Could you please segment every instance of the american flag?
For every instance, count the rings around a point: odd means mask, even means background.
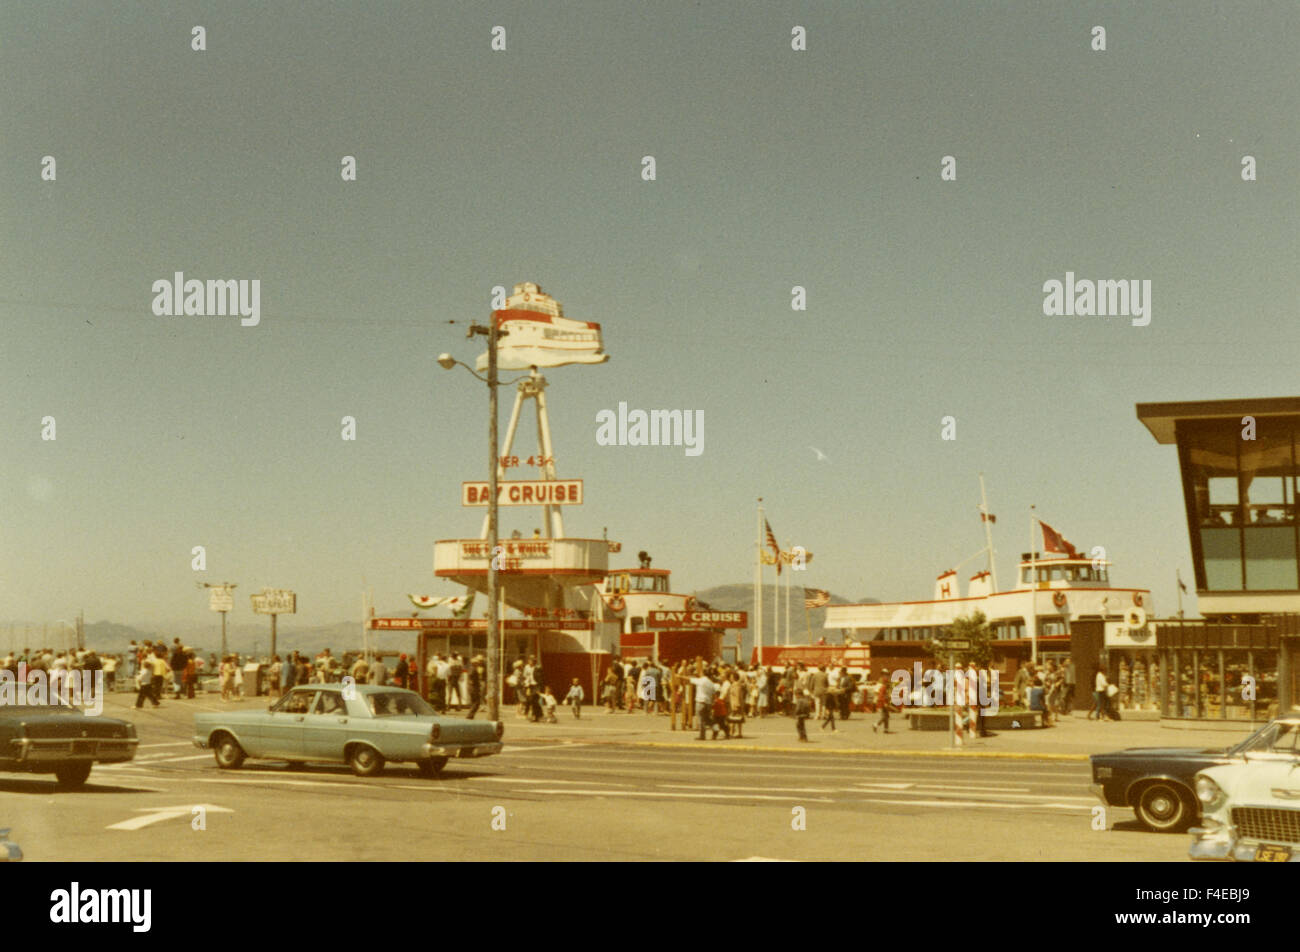
[[[776,570],[778,575],[782,573],[781,555],[781,551],[768,521],[764,518],[764,523],[766,534],[767,545],[772,549],[776,562]]]
[[[826,590],[804,587],[805,609],[819,608],[828,604],[830,600],[830,593]]]

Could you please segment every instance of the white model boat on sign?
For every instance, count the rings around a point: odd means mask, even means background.
[[[604,353],[600,323],[573,320],[564,317],[561,305],[532,281],[515,285],[505,307],[492,314],[499,332],[504,332],[498,343],[498,368],[505,371],[523,370],[533,367],[555,367],[578,363],[595,364],[606,362],[609,356]],[[482,372],[487,368],[488,356],[485,352],[477,358],[477,369]]]

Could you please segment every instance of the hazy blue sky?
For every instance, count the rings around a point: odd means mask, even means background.
[[[1158,446],[1134,417],[1135,402],[1297,394],[1300,110],[1297,3],[906,3],[3,4],[0,33],[0,621],[72,618],[158,624],[207,615],[196,580],[238,582],[238,621],[249,621],[247,593],[268,585],[298,590],[302,625],[357,618],[363,577],[383,609],[401,606],[406,592],[454,593],[431,576],[433,539],[477,535],[482,512],[459,507],[460,481],[485,476],[486,387],[434,363],[444,349],[469,362],[482,349],[445,321],[486,318],[491,286],[536,280],[576,318],[603,322],[610,363],[548,373],[559,474],[586,479],[586,505],[565,511],[569,535],[615,538],[672,569],[680,591],[751,580],[756,497],[762,496],[778,540],[816,554],[802,581],[854,598],[927,599],[934,575],[982,546],[977,473],[985,472],[1004,579],[1028,543],[1030,504],[1078,546],[1106,545],[1119,584],[1152,587],[1161,614],[1174,611],[1174,569],[1192,577],[1175,450]],[[261,325],[242,328],[237,317],[154,317],[151,283],[178,270],[188,277],[261,279]],[[1043,316],[1043,284],[1066,275],[1153,281],[1152,320]],[[703,410],[705,449],[597,446],[596,413],[618,406]],[[539,516],[517,509],[502,524],[529,532]],[[190,570],[191,547],[207,546],[208,572]],[[340,158],[357,156],[358,181],[341,181]],[[793,25],[808,28],[808,52],[790,50]],[[791,286],[807,287],[808,311],[791,311]],[[940,182],[940,159],[956,156],[957,181]],[[207,27],[207,52],[189,49],[194,24]],[[1240,180],[1245,154],[1258,158],[1258,182]],[[1107,28],[1107,51],[1089,50],[1093,25]],[[641,181],[641,156],[656,157],[657,182]],[[492,53],[490,29],[505,26],[508,50]],[[342,416],[357,418],[357,441],[340,439]],[[940,440],[943,416],[957,417],[957,440]],[[44,155],[57,158],[57,181],[39,178]],[[40,439],[44,416],[57,418],[57,441]]]

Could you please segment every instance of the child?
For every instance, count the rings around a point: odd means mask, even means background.
[[[545,721],[548,723],[557,723],[556,711],[557,705],[557,701],[553,694],[550,686],[546,686],[543,694],[540,700],[545,713]]]
[[[572,706],[575,719],[580,718],[580,712],[581,706],[585,698],[585,692],[579,682],[579,678],[574,678],[565,699],[565,704],[571,704]]]
[[[799,741],[808,741],[805,724],[806,720],[812,713],[812,703],[806,690],[800,689],[795,705],[795,716]]]

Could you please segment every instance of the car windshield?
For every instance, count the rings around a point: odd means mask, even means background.
[[[1236,747],[1231,749],[1231,753],[1238,755],[1252,753],[1276,753],[1295,754],[1300,753],[1300,724],[1288,721],[1274,721],[1257,731]]]
[[[436,712],[418,694],[404,692],[385,692],[366,695],[366,700],[372,714],[377,717],[384,716],[433,716]]]

